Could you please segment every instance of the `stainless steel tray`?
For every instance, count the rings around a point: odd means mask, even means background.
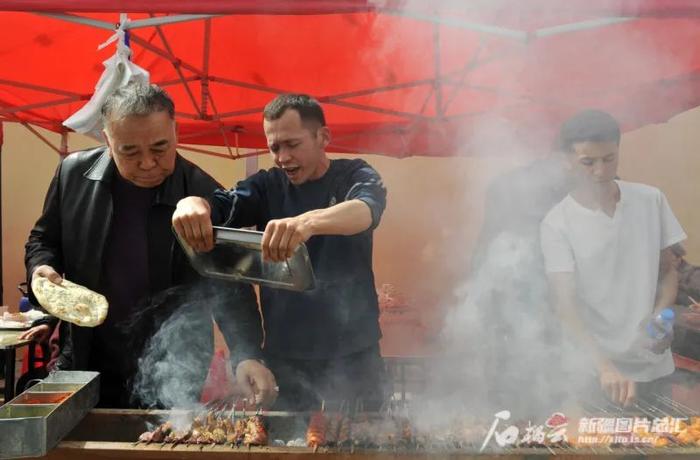
[[[43,456],[71,431],[98,402],[99,394],[99,372],[60,371],[53,374],[0,407],[0,459]]]
[[[303,243],[298,247],[291,258],[284,262],[275,262],[263,261],[261,244],[263,232],[228,228],[214,226],[215,247],[212,251],[205,253],[196,252],[183,240],[178,237],[179,242],[195,269],[204,276],[235,281],[242,281],[277,288],[298,291],[308,290],[314,288],[314,276],[307,248]]]

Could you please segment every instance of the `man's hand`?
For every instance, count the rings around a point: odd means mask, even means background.
[[[51,335],[52,330],[50,326],[46,324],[42,324],[31,328],[19,335],[19,339],[24,340],[32,340],[39,343],[43,343],[47,342]]]
[[[200,197],[188,197],[179,201],[172,218],[172,224],[177,234],[187,242],[195,251],[202,252],[207,252],[213,249],[214,245],[213,232],[213,227],[211,221],[211,211],[209,203],[204,199]]]
[[[238,364],[235,372],[237,382],[240,387],[249,401],[254,401],[256,406],[261,406],[266,409],[273,404],[277,397],[279,389],[276,384],[275,378],[270,370],[257,360],[250,359],[242,361]]]
[[[61,276],[49,265],[42,265],[37,267],[34,271],[32,275],[32,281],[38,277],[46,278],[50,281],[55,284],[61,284],[63,280]]]
[[[310,221],[304,214],[296,217],[274,220],[269,221],[265,229],[261,243],[263,254],[263,259],[275,262],[281,262],[289,259],[300,244],[307,241],[312,235],[312,227]]]
[[[636,383],[624,377],[612,363],[608,362],[604,362],[599,367],[599,379],[601,387],[609,398],[616,404],[626,407],[634,401],[636,397]]]

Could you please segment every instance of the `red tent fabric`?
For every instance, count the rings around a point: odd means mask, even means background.
[[[392,156],[477,154],[488,146],[508,146],[503,137],[526,146],[548,147],[560,122],[582,108],[595,107],[611,111],[627,129],[664,121],[675,114],[700,105],[700,2],[685,0],[571,0],[556,3],[547,0],[455,2],[341,0],[337,1],[136,1],[103,2],[95,0],[33,1],[0,1],[0,121],[19,121],[62,132],[61,122],[88,100],[103,69],[101,63],[113,53],[115,48],[95,49],[110,36],[121,11],[129,13],[133,61],[150,72],[152,80],[167,88],[177,103],[181,143],[228,146],[235,156],[235,146],[265,149],[260,116],[263,105],[281,91],[308,92],[323,101],[333,136],[331,151],[387,154]],[[166,20],[173,24],[155,26],[146,21]],[[186,16],[190,13],[222,15]]]

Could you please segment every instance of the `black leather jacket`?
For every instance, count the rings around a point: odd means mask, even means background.
[[[109,156],[106,146],[71,154],[60,163],[47,193],[42,214],[31,231],[26,247],[25,262],[28,279],[39,265],[49,265],[69,280],[94,290],[99,290],[102,267],[102,256],[111,223],[112,211],[111,181],[116,173],[116,166]],[[176,241],[171,225],[171,217],[179,200],[188,196],[209,196],[220,184],[195,165],[178,155],[174,171],[159,187],[148,219],[149,262],[151,294],[157,303],[159,291],[200,280]],[[219,308],[212,308],[212,313],[231,349],[236,345],[232,359],[258,358],[262,334],[262,329],[252,286],[227,283],[209,290],[221,298],[221,290],[227,290],[229,302]],[[56,367],[60,369],[87,370],[88,366],[92,329],[71,325],[64,333],[64,343]],[[30,299],[35,305],[39,305],[31,290]],[[149,304],[149,299],[144,299],[144,305]]]

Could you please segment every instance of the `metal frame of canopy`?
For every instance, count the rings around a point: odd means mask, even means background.
[[[485,39],[490,36],[512,39],[515,44],[526,45],[537,39],[589,29],[609,26],[632,20],[636,17],[610,17],[552,26],[531,31],[518,30],[404,10],[389,10],[382,13],[424,21],[434,24],[433,42],[434,52],[434,77],[378,87],[327,95],[319,97],[322,103],[368,112],[395,116],[409,123],[449,118],[445,113],[470,71],[494,59],[480,59],[480,48],[460,71],[445,74],[441,71],[440,40],[440,25],[470,30],[481,34]],[[154,82],[164,87],[182,85],[191,104],[191,111],[178,111],[176,116],[187,120],[217,121],[216,132],[220,133],[228,155],[206,149],[180,145],[179,148],[199,153],[236,159],[267,153],[264,149],[240,154],[239,129],[235,126],[226,126],[223,120],[235,116],[260,113],[263,107],[256,107],[222,113],[218,111],[209,89],[210,82],[268,93],[272,96],[286,91],[285,89],[223,78],[209,73],[211,19],[222,16],[218,14],[180,14],[169,16],[155,16],[151,14],[151,18],[128,20],[123,29],[130,31],[152,28],[162,42],[161,46],[132,33],[129,39],[145,50],[170,62],[178,75],[178,79]],[[0,84],[33,90],[45,93],[46,100],[21,106],[0,106],[0,121],[20,123],[57,153],[65,155],[68,151],[67,129],[62,131],[60,145],[54,145],[33,126],[17,117],[16,113],[27,113],[42,117],[33,110],[89,99],[90,95],[68,91],[58,88],[35,85],[19,81],[0,80]],[[426,115],[382,108],[350,101],[352,98],[424,85],[431,87],[434,94],[435,117]],[[175,55],[163,30],[163,26],[190,21],[203,21],[204,35],[201,67],[182,60]],[[89,27],[110,31],[115,30],[115,24],[77,14],[40,12],[35,14]],[[190,85],[194,81],[200,82],[200,94],[196,96]],[[179,141],[184,142],[193,135],[181,135]],[[127,14],[121,13],[121,21],[125,20]]]

